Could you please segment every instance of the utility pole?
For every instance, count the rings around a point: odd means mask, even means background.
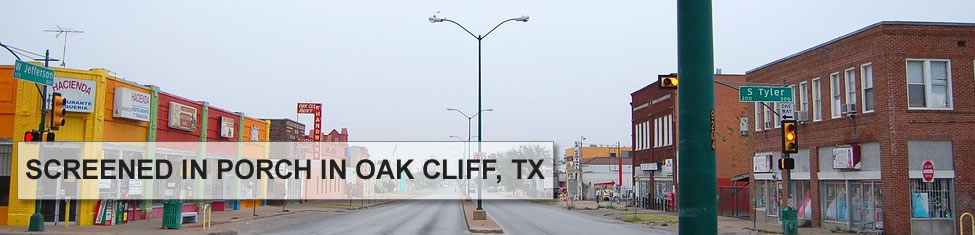
[[[679,224],[679,234],[717,234],[716,165],[715,159],[713,122],[714,100],[713,38],[712,19],[712,0],[677,0],[678,73],[682,81],[678,89],[679,143],[678,154],[686,156],[677,160],[678,183]]]

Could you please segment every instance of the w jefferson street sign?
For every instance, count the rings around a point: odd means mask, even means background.
[[[13,77],[23,80],[49,86],[53,84],[54,78],[54,72],[52,69],[40,66],[17,60],[15,63],[15,67]]]
[[[790,87],[779,87],[757,86],[741,86],[739,88],[740,102],[793,102],[793,89]]]

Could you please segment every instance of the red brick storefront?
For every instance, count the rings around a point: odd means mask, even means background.
[[[813,225],[828,228],[844,228],[861,223],[879,222],[870,226],[880,227],[888,234],[954,234],[959,214],[975,211],[975,172],[963,169],[974,162],[975,133],[968,131],[975,127],[975,75],[972,70],[975,59],[975,24],[903,22],[881,22],[752,70],[745,75],[748,83],[759,84],[787,84],[795,87],[796,111],[804,110],[808,120],[799,126],[800,154],[796,154],[798,181],[805,181],[811,215],[807,218]],[[756,156],[768,155],[777,160],[781,152],[780,128],[765,128],[765,110],[752,105],[750,145]],[[935,183],[921,183],[920,164],[926,160],[935,161]],[[856,148],[861,163],[858,169],[843,166],[844,152]],[[759,190],[752,194],[760,200],[773,199],[772,192],[764,194]],[[834,112],[834,104],[854,104],[854,112],[845,112],[843,105],[836,106],[838,112]],[[916,209],[928,209],[927,215],[915,215]],[[917,200],[922,196],[929,201],[926,208]],[[774,175],[756,172],[754,179]],[[775,184],[774,178],[756,183]],[[793,197],[805,197],[800,192],[793,190]],[[794,202],[797,207],[806,203]]]

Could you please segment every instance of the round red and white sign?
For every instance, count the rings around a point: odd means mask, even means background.
[[[922,173],[923,181],[925,182],[929,182],[929,183],[934,181],[934,165],[932,161],[928,160],[929,161],[924,161],[922,165]]]
[[[474,155],[474,159],[484,159],[485,157],[484,153],[482,152],[476,152]]]

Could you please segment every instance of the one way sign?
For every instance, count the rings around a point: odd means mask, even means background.
[[[778,109],[778,113],[784,121],[785,120],[795,120],[793,103],[789,102],[780,102],[782,103],[777,103]]]

